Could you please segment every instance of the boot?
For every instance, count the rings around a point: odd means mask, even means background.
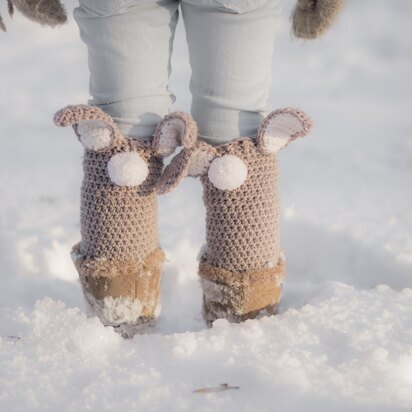
[[[311,126],[309,118],[300,110],[284,109],[273,112],[263,120],[256,138],[243,138],[216,146],[200,142],[185,147],[172,161],[163,174],[158,189],[161,194],[173,190],[186,175],[200,177],[203,187],[203,197],[206,210],[206,245],[201,254],[199,268],[200,281],[203,289],[203,316],[209,326],[215,319],[224,318],[232,322],[239,322],[256,317],[261,313],[272,314],[276,313],[281,297],[283,281],[285,273],[285,262],[280,248],[278,177],[278,164],[276,153],[293,140],[308,133]]]
[[[157,219],[157,198],[156,189],[163,166],[162,158],[173,152],[176,146],[196,135],[196,128],[190,117],[182,113],[174,113],[167,116],[161,121],[153,138],[148,141],[135,140],[122,135],[112,118],[97,107],[78,105],[64,108],[54,115],[57,126],[72,126],[79,140],[85,147],[83,163],[84,175],[81,191],[81,242],[73,247],[72,257],[78,272],[89,313],[98,317],[104,325],[113,326],[123,337],[131,337],[138,331],[152,324],[159,314],[160,306],[161,266],[165,256],[159,246]]]

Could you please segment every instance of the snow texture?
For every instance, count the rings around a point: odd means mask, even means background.
[[[201,292],[197,275],[197,255],[205,236],[201,184],[189,178],[172,194],[160,198],[160,240],[167,257],[162,284],[162,312],[154,329],[127,341],[95,318],[89,318],[69,251],[79,239],[79,193],[83,147],[73,141],[73,130],[56,128],[52,121],[54,112],[64,106],[88,101],[87,51],[78,38],[78,30],[72,18],[63,28],[51,30],[33,24],[17,14],[9,21],[0,2],[8,32],[1,44],[0,121],[0,411],[151,411],[304,412],[410,412],[412,408],[412,194],[410,187],[412,168],[412,81],[412,40],[410,33],[411,2],[407,0],[385,1],[349,1],[339,24],[320,41],[302,42],[290,39],[288,14],[294,2],[286,2],[274,58],[273,108],[300,107],[311,116],[315,125],[311,135],[279,153],[282,242],[288,267],[279,315],[234,325],[221,320],[207,330],[201,318]],[[173,110],[190,110],[189,69],[183,29],[180,21],[175,41],[170,88],[178,97]],[[207,394],[192,393],[196,388],[215,387],[224,382],[241,389]],[[78,2],[66,0],[68,10]]]
[[[236,156],[232,155],[224,155],[213,160],[208,171],[208,178],[215,187],[221,190],[234,190],[240,187],[245,181],[247,177],[247,167],[243,160]]]
[[[109,147],[112,141],[112,133],[110,129],[104,122],[100,120],[93,119],[91,120],[83,121],[78,123],[77,130],[80,136],[80,140],[85,147],[85,148],[96,151],[99,151],[105,148]]]
[[[111,157],[107,165],[109,177],[113,183],[119,186],[137,186],[144,182],[148,175],[149,171],[146,161],[136,152],[124,152],[115,154]]]
[[[96,314],[102,321],[106,325],[118,326],[123,323],[131,324],[136,323],[136,321],[142,313],[142,305],[140,301],[136,299],[132,299],[128,297],[119,297],[115,298],[108,296],[101,300],[97,300],[91,295],[87,293],[87,301],[91,304],[89,309],[91,314]]]

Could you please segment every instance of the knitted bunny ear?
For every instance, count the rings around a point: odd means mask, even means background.
[[[302,137],[308,134],[313,124],[307,114],[300,110],[289,108],[285,108],[270,113],[264,120],[258,131],[257,138],[257,145],[263,153],[270,154],[276,153],[281,149],[287,146],[292,141],[299,137]]]
[[[314,39],[325,33],[336,21],[345,3],[345,0],[298,0],[297,4],[292,14],[292,27],[294,36],[305,39]]]
[[[185,177],[190,176],[195,177],[200,176],[207,172],[211,162],[217,155],[217,150],[213,147],[203,142],[197,142],[194,147],[187,148],[183,148],[181,152],[174,156],[170,164],[166,166],[159,180],[157,187],[157,193],[162,194],[169,193],[179,185]]]
[[[125,139],[112,118],[98,107],[85,105],[72,105],[64,108],[57,112],[54,117],[54,121],[56,125],[61,127],[72,126],[81,143],[89,150],[93,150],[98,152],[112,148]]]
[[[183,112],[173,112],[164,117],[159,124],[154,135],[152,146],[155,152],[162,157],[170,156],[178,146],[182,146],[185,148],[189,148],[193,147],[197,140],[197,125],[191,116]]]
[[[190,159],[193,154],[193,149],[184,149],[174,157],[169,165],[166,166],[157,184],[156,190],[158,194],[165,194],[170,192],[176,188],[188,174]]]

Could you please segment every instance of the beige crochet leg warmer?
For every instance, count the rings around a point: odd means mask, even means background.
[[[244,138],[214,147],[201,142],[188,146],[178,154],[164,172],[159,189],[163,193],[172,190],[185,175],[200,176],[204,191],[204,201],[206,208],[206,246],[200,258],[199,273],[203,290],[203,315],[208,324],[219,318],[225,318],[233,322],[238,322],[255,317],[261,312],[274,313],[280,301],[285,265],[280,248],[278,178],[278,165],[275,153],[296,138],[307,134],[312,124],[302,111],[290,109],[283,109],[271,113],[263,122],[256,138]]]
[[[190,118],[182,113],[175,113],[164,117],[151,141],[132,140],[122,135],[111,117],[96,107],[80,105],[67,107],[55,114],[55,123],[60,126],[72,126],[79,139],[86,148],[83,161],[84,175],[81,193],[81,242],[74,247],[72,256],[79,275],[83,291],[91,313],[99,317],[103,324],[114,326],[125,336],[132,336],[140,326],[151,322],[158,315],[160,290],[161,265],[165,257],[159,247],[157,220],[157,198],[156,189],[163,166],[162,157],[169,154],[180,143],[197,134]]]

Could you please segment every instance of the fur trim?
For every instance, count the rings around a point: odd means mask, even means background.
[[[294,36],[305,39],[314,39],[324,34],[336,21],[345,3],[345,0],[299,0],[292,14],[292,28]]]
[[[205,256],[203,256],[200,261],[199,272],[200,277],[221,284],[225,284],[232,287],[247,287],[260,282],[267,282],[274,281],[277,286],[281,286],[285,275],[285,261],[282,256],[276,266],[268,268],[264,268],[259,270],[234,272],[229,270],[211,265],[206,262]]]
[[[78,271],[85,275],[98,278],[99,277],[113,278],[119,276],[134,275],[143,269],[149,270],[162,264],[165,256],[163,250],[157,249],[148,256],[143,264],[140,264],[135,261],[125,261],[121,262],[103,258],[97,259],[83,257],[81,250],[81,243],[77,243],[73,248],[71,253],[72,259]]]

